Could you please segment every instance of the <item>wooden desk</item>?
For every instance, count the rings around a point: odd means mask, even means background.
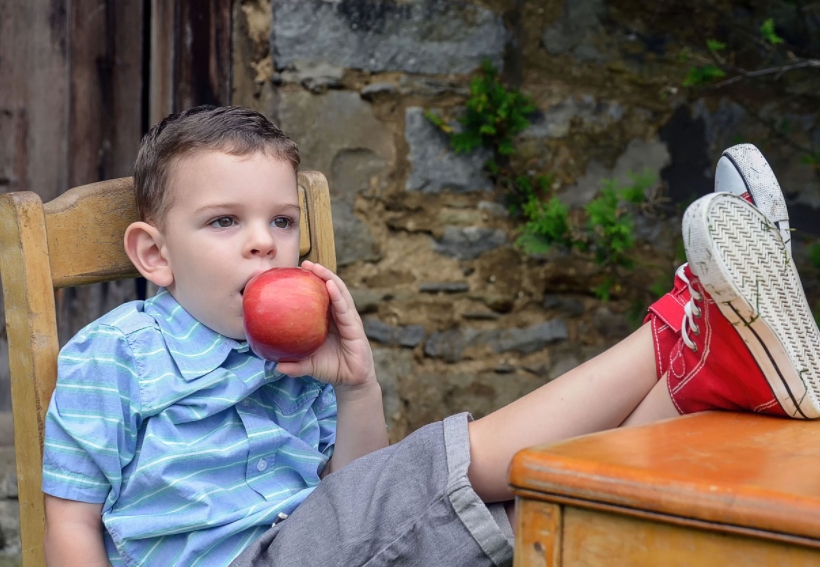
[[[647,426],[604,432],[520,452],[513,461],[510,478],[517,497],[515,567],[524,567],[765,566],[820,566],[820,422],[804,422],[747,414],[710,412],[675,419]]]

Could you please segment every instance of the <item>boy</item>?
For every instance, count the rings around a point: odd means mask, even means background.
[[[275,365],[249,352],[242,327],[241,294],[248,279],[271,267],[298,264],[299,216],[295,173],[299,163],[297,146],[260,115],[246,109],[199,107],[166,119],[144,137],[135,168],[135,185],[141,221],[130,225],[125,236],[126,252],[142,274],[161,288],[153,299],[124,305],[82,330],[60,353],[58,385],[49,410],[43,473],[47,516],[46,549],[49,565],[370,565],[502,565],[511,562],[513,532],[503,504],[484,504],[510,500],[505,474],[512,455],[522,447],[620,425],[650,421],[691,409],[685,403],[694,383],[705,407],[720,407],[711,394],[721,382],[708,353],[719,347],[733,352],[744,366],[727,399],[746,409],[746,382],[759,379],[767,385],[777,372],[758,370],[759,357],[704,292],[719,293],[727,305],[741,304],[750,292],[745,281],[727,291],[720,287],[721,278],[735,284],[737,265],[717,265],[709,255],[726,249],[702,230],[719,215],[732,227],[742,223],[756,245],[753,277],[800,285],[789,257],[782,253],[777,274],[768,255],[785,252],[785,244],[764,214],[740,199],[722,194],[687,216],[684,227],[703,237],[686,246],[699,279],[684,271],[671,301],[659,310],[667,319],[690,320],[676,327],[653,321],[607,352],[496,413],[470,424],[466,413],[423,428],[388,449],[381,400],[370,349],[349,291],[340,279],[320,265],[302,265],[326,281],[334,326],[325,344],[306,361]],[[772,337],[787,345],[778,367],[794,368],[794,353],[820,346],[816,325],[791,343]],[[805,324],[797,311],[786,318],[770,312],[774,301],[764,300],[765,322]],[[659,386],[658,377],[688,375],[683,388]],[[818,408],[816,388],[808,393],[805,413]],[[806,303],[801,290],[788,305]]]

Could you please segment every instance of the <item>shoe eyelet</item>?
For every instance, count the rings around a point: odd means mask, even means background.
[[[693,344],[691,347],[687,345],[687,348],[689,348],[695,353],[699,352],[698,351],[698,348],[696,344]]]
[[[692,329],[694,333],[696,336],[700,336],[700,329],[698,325],[694,325]]]
[[[697,309],[697,310],[693,312],[694,317],[697,318],[701,318],[703,313],[702,309],[698,308]]]

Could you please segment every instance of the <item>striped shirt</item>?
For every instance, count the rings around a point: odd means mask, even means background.
[[[153,299],[126,303],[83,329],[62,349],[58,361],[58,383],[47,414],[42,490],[52,496],[89,503],[102,503],[105,547],[113,565],[146,565],[225,566],[274,523],[280,513],[290,514],[320,482],[319,475],[332,453],[335,440],[336,406],[334,389],[309,377],[291,378],[277,372],[275,365],[252,354],[247,345],[216,333],[191,317],[163,288]]]

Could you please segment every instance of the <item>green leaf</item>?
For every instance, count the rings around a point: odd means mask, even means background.
[[[592,289],[593,293],[603,302],[609,302],[611,295],[611,290],[614,284],[613,279],[609,277],[604,280],[604,282],[597,286]]]
[[[646,168],[639,173],[631,173],[632,184],[621,189],[620,195],[623,200],[630,203],[637,204],[643,203],[646,198],[646,191],[656,183],[656,176]]]
[[[727,74],[720,68],[713,64],[692,68],[683,83],[684,86],[697,87],[712,82],[725,76]]]
[[[572,243],[569,224],[569,207],[554,197],[545,203],[539,200],[534,194],[523,206],[524,216],[528,219],[524,227],[522,236],[516,241],[526,253],[543,253],[555,245],[570,247]]]
[[[780,44],[784,42],[783,38],[778,36],[775,31],[775,26],[773,18],[767,18],[760,27],[760,31],[764,39],[773,45]]]
[[[714,39],[708,39],[706,43],[707,43],[707,50],[714,52],[720,51],[726,48],[726,44]]]

